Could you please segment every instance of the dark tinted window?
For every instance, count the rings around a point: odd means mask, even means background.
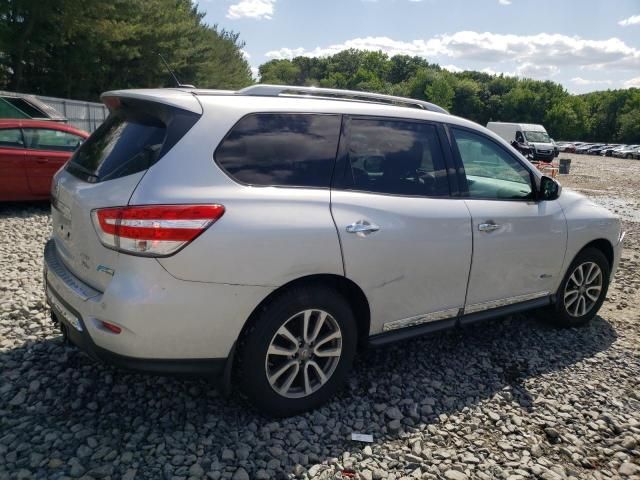
[[[216,161],[230,176],[241,183],[266,186],[270,185],[283,186],[329,187],[339,138],[341,119],[339,115],[303,114],[252,114],[239,121],[219,146],[215,154]]]
[[[7,147],[20,148],[24,147],[22,134],[20,129],[0,129],[0,147]]]
[[[103,180],[120,177],[146,169],[156,161],[164,141],[166,132],[165,124],[154,118],[116,113],[112,115],[91,135],[74,156],[70,164],[70,168],[76,168],[98,179]]]
[[[353,119],[351,125],[347,169],[345,182],[348,189],[391,194],[425,196],[443,196],[449,193],[445,168],[435,126],[424,123],[390,120],[377,120]]]
[[[33,149],[37,149],[53,151],[73,151],[81,145],[83,138],[77,135],[63,131],[50,129],[41,129],[23,128],[26,144],[26,148]]]
[[[5,100],[23,113],[32,118],[48,118],[48,115],[30,103],[25,100],[21,98],[13,97],[4,97]]]
[[[533,195],[530,173],[522,164],[502,147],[488,138],[470,131],[451,128],[454,136],[464,168],[467,180],[470,198],[510,199],[530,199]]]
[[[113,102],[118,105],[100,126],[81,146],[72,157],[67,166],[67,170],[78,177],[90,182],[97,182],[121,177],[142,171],[148,168],[165,155],[187,132],[200,118],[198,114],[163,104],[124,97]]]

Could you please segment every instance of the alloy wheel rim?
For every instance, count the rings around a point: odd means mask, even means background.
[[[265,361],[265,370],[268,382],[277,393],[286,398],[299,398],[306,397],[316,392],[330,379],[338,364],[342,353],[342,332],[337,322],[328,312],[318,309],[308,309],[291,316],[277,331],[270,341]]]
[[[564,302],[565,308],[568,314],[574,317],[580,317],[585,315],[592,310],[599,298],[603,287],[603,276],[602,271],[596,263],[592,262],[585,262],[576,267],[569,278],[565,287],[564,298]]]

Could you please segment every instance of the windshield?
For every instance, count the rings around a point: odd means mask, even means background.
[[[550,143],[550,139],[549,135],[545,132],[531,131],[526,131],[528,132],[524,132],[525,137],[527,141],[532,142],[539,142]]]

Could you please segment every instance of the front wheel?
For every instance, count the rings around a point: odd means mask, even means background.
[[[242,391],[258,409],[269,415],[280,417],[293,415],[318,407],[334,395],[342,385],[350,370],[356,352],[357,336],[355,320],[349,305],[341,294],[334,290],[323,286],[294,288],[276,298],[261,312],[241,342],[237,377]]]
[[[608,260],[600,250],[593,248],[587,248],[579,253],[570,266],[557,293],[557,298],[552,313],[552,317],[555,323],[562,326],[573,327],[583,325],[590,321],[597,313],[605,299],[609,283],[610,268]]]

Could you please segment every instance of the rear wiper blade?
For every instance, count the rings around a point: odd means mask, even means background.
[[[74,162],[70,162],[67,167],[67,170],[71,168],[77,170],[86,175],[90,178],[93,179],[94,182],[98,180],[98,176],[91,170],[81,165]]]

